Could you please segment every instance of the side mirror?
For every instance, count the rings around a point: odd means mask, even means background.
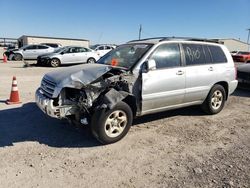
[[[153,70],[157,69],[156,68],[156,63],[154,59],[151,59],[147,61],[147,69],[148,71]]]
[[[24,51],[26,51],[25,47],[23,50]]]
[[[62,55],[65,53],[63,52],[59,53]]]

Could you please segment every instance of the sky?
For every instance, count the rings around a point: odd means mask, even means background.
[[[247,41],[248,33],[247,29],[250,28],[250,0],[10,0],[0,0],[0,16],[1,20],[0,33],[0,38],[17,38],[23,35],[28,35],[86,39],[90,40],[91,44],[102,43],[110,43],[119,44],[124,43],[130,40],[138,39],[139,33],[139,26],[142,25],[142,38],[169,36],[196,37],[203,38],[232,38],[239,39],[245,42]]]

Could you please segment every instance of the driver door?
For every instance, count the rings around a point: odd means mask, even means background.
[[[154,60],[156,66],[155,68],[144,73],[142,73],[142,114],[146,114],[148,113],[162,111],[172,106],[177,105],[183,103],[184,99],[185,91],[185,69],[181,65],[181,57],[179,44],[175,43],[172,44],[170,43],[159,45],[148,60]]]
[[[71,63],[77,63],[76,56],[75,50],[76,51],[74,47],[71,47],[69,48],[63,53],[61,58],[61,62],[66,64]]]

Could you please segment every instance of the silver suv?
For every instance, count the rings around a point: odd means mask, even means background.
[[[129,130],[134,117],[194,105],[201,105],[202,109],[208,114],[215,114],[221,111],[228,96],[237,88],[236,72],[233,60],[229,52],[226,47],[211,40],[187,38],[157,38],[153,39],[147,39],[129,42],[118,47],[108,54],[100,59],[96,64],[86,64],[69,68],[54,72],[48,73],[43,77],[40,88],[36,91],[36,102],[42,111],[52,117],[59,118],[66,118],[74,124],[89,124],[93,134],[100,142],[106,144],[116,142],[125,136]]]

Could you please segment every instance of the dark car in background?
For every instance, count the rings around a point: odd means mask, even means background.
[[[8,48],[7,46],[5,53],[4,51],[3,55],[6,55],[7,59],[10,60],[14,60],[14,51],[19,49],[15,48],[15,46],[9,46]]]
[[[240,84],[238,84],[240,88],[246,88],[250,89],[250,64],[242,64],[244,65],[239,65],[237,68],[238,83]]]

